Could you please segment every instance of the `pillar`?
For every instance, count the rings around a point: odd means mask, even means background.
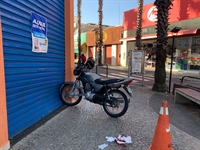
[[[65,81],[74,81],[74,77],[73,73],[74,67],[74,0],[65,0],[64,3],[64,7],[65,25]]]
[[[2,34],[1,17],[0,20],[0,150],[8,150],[10,147],[10,143],[8,139],[8,130],[7,115],[6,102],[6,98],[5,81],[4,64],[3,47]]]

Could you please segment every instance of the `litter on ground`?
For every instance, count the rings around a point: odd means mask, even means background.
[[[108,142],[112,142],[115,141],[116,138],[112,137],[108,137],[106,136]]]
[[[131,137],[129,136],[122,136],[120,135],[116,138],[115,139],[118,144],[125,144],[128,143],[126,144],[132,143]]]
[[[107,144],[102,144],[98,146],[98,148],[103,149],[109,145]]]
[[[122,143],[125,147],[126,145],[124,144],[128,144],[132,143],[132,140],[130,136],[124,136],[120,135],[116,138],[114,137],[110,137],[106,136],[107,141],[110,142],[114,142],[115,140],[116,143],[121,145]],[[98,148],[103,149],[107,147],[109,145],[107,144],[102,144],[98,146]]]

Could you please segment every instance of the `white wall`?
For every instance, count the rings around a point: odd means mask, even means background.
[[[105,52],[105,50],[103,46],[102,47],[102,52],[101,50],[102,54],[102,61],[100,61],[104,64]]]
[[[121,66],[126,66],[126,62],[127,52],[127,42],[123,42],[126,43],[122,45],[121,50],[121,59],[120,57]]]
[[[116,57],[116,52],[117,48],[116,45],[112,45],[112,54],[111,65],[116,65],[116,59],[117,55]]]
[[[93,57],[96,61],[97,58],[95,57],[96,55],[96,47],[94,45],[93,50],[94,54],[93,52]]]
[[[126,66],[126,62],[127,52],[127,43],[125,40],[122,45],[120,47],[120,53],[121,57],[120,58],[120,62],[121,66]],[[123,34],[123,38],[126,38],[127,36],[127,31],[124,31]]]

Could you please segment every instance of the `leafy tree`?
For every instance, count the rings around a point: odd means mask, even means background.
[[[142,32],[142,16],[143,4],[143,0],[138,0],[138,6],[137,17],[137,21],[136,36],[136,46],[137,50],[142,50],[142,44],[141,40]],[[141,68],[143,74],[144,72],[144,60],[142,60],[142,63]]]
[[[168,18],[169,20],[169,10],[171,9],[172,1],[174,0],[156,0],[154,3],[154,4],[157,8],[157,25],[156,23],[157,29],[157,42],[156,53],[155,78],[154,76],[155,82],[152,89],[155,91],[161,92],[165,92],[167,91],[166,78],[165,62],[166,60],[166,49],[168,37],[167,39],[167,33],[169,29],[168,27],[169,25]]]

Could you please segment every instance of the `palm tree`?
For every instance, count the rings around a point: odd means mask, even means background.
[[[157,38],[156,57],[156,62],[155,75],[154,80],[155,78],[155,82],[152,89],[155,91],[161,92],[165,92],[167,91],[166,78],[165,62],[166,60],[166,47],[168,38],[167,37],[167,33],[169,29],[168,27],[169,25],[169,20],[168,22],[169,16],[169,10],[171,9],[172,1],[174,0],[156,0],[154,3],[154,4],[157,8],[158,11],[157,16]]]
[[[99,16],[98,25],[99,25],[98,34],[98,38],[97,42],[99,55],[98,60],[99,65],[102,65],[102,52],[103,38],[102,23],[103,15],[102,10],[103,4],[103,0],[99,0],[99,4],[98,2],[99,6],[99,10],[98,11]]]
[[[138,50],[141,50],[142,45],[141,42],[142,26],[142,14],[143,4],[143,0],[138,0],[138,7],[137,18],[137,22],[136,37],[136,46]]]
[[[141,40],[142,32],[142,16],[143,4],[143,0],[138,0],[138,6],[137,17],[137,21],[136,36],[136,46],[137,50],[141,50],[142,46]],[[144,59],[143,57],[142,62],[141,69],[143,76],[144,79]],[[145,80],[142,80],[142,84],[143,86],[143,81]]]
[[[81,5],[82,1],[80,0],[78,0],[77,7],[78,7],[77,11],[78,10],[77,14],[78,16],[77,20],[78,24],[78,43],[79,57],[81,56]]]

